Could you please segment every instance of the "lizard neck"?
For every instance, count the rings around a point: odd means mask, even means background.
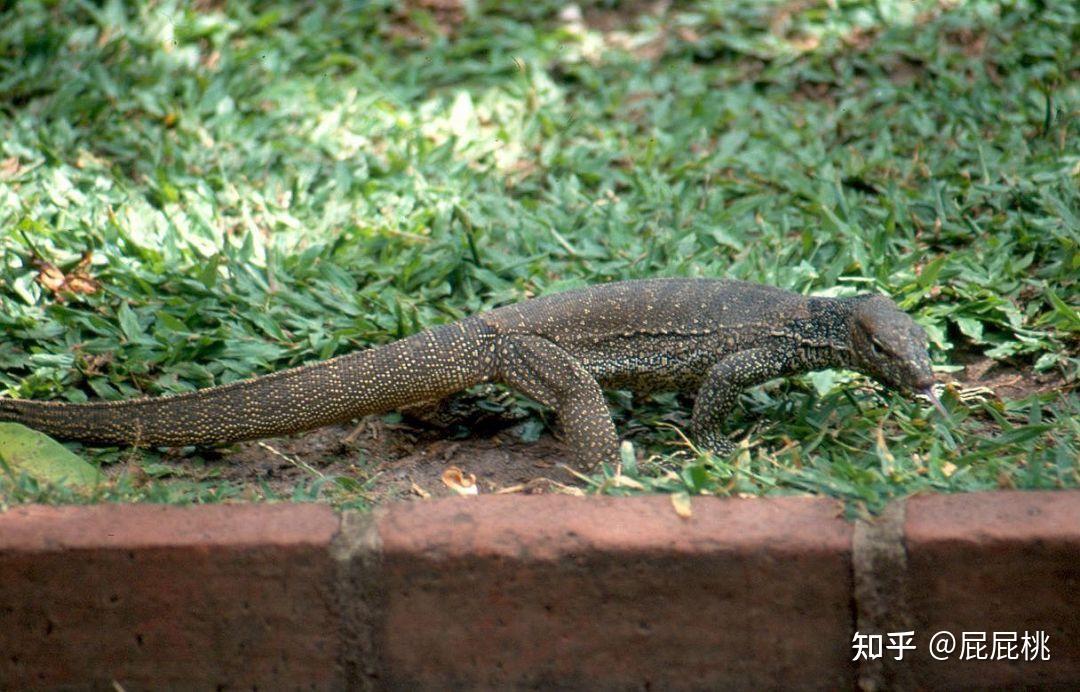
[[[850,322],[856,306],[863,300],[863,295],[849,298],[835,298],[813,297],[809,299],[809,318],[795,320],[790,326],[798,336],[797,352],[796,357],[799,362],[800,370],[811,370],[836,367],[849,368],[853,366],[853,349]]]

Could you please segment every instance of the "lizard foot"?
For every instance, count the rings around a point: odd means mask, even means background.
[[[470,431],[477,430],[499,430],[521,422],[527,415],[515,405],[513,395],[492,385],[485,385],[472,390],[459,393],[438,401],[420,404],[400,409],[403,416],[426,426],[444,430],[463,428]]]
[[[696,443],[700,451],[712,453],[715,457],[726,458],[736,451],[736,446],[726,437],[718,433],[704,433],[696,436]]]

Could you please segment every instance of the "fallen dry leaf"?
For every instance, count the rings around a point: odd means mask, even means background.
[[[676,513],[680,518],[687,519],[691,518],[692,514],[691,500],[689,495],[685,493],[677,493],[670,496],[673,507]]]
[[[476,476],[470,473],[466,474],[458,466],[448,466],[442,474],[441,479],[445,485],[458,494],[463,495],[478,495],[478,490],[476,483]]]
[[[574,494],[564,492],[568,489],[578,491],[578,494],[582,494],[578,488],[574,488],[545,477],[538,477],[530,480],[528,482],[505,487],[494,490],[494,494],[542,494],[548,492],[567,494]]]
[[[68,275],[66,285],[66,290],[73,293],[92,294],[98,290],[99,284],[93,279],[87,276],[81,275]]]
[[[21,170],[21,165],[18,157],[10,157],[0,162],[0,179],[11,179],[18,175]]]
[[[82,372],[86,375],[99,375],[105,372],[105,366],[112,362],[114,358],[113,354],[92,354],[82,353],[80,348],[80,354],[82,357]]]
[[[641,483],[632,478],[620,474],[613,477],[608,482],[615,487],[622,487],[640,490],[645,490],[645,486]]]
[[[66,283],[66,277],[62,271],[53,264],[39,260],[35,260],[34,265],[39,269],[37,280],[44,287],[54,293],[60,292]]]
[[[92,294],[100,289],[100,283],[89,274],[88,269],[92,260],[92,253],[87,251],[72,271],[66,274],[55,265],[40,258],[33,258],[32,263],[38,270],[37,281],[61,301],[64,299],[64,294]]]
[[[743,438],[738,442],[737,447],[738,452],[735,460],[736,466],[743,468],[749,466],[751,459],[749,438]]]
[[[878,426],[876,433],[876,438],[875,442],[876,452],[881,460],[883,472],[889,475],[893,474],[895,469],[895,457],[891,452],[884,437],[883,424]]]

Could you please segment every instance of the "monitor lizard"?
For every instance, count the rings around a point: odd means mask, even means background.
[[[674,390],[696,394],[690,431],[701,449],[724,455],[734,450],[721,425],[743,389],[779,377],[832,367],[853,368],[904,394],[923,393],[940,407],[931,389],[933,381],[925,331],[884,295],[868,294],[842,298],[810,297],[773,287],[733,280],[671,278],[615,282],[555,294],[497,308],[378,347],[234,383],[173,395],[107,402],[65,403],[0,398],[0,420],[21,423],[56,437],[96,445],[190,446],[211,445],[282,435],[440,399],[482,382],[502,383],[554,409],[566,439],[580,463],[590,466],[617,458],[620,443],[601,388],[627,389],[638,392]]]

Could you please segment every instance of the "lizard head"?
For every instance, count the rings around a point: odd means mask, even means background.
[[[852,314],[850,325],[853,364],[857,370],[872,377],[887,386],[908,395],[919,393],[935,399],[931,388],[933,381],[925,331],[887,297],[879,295],[860,296]]]

